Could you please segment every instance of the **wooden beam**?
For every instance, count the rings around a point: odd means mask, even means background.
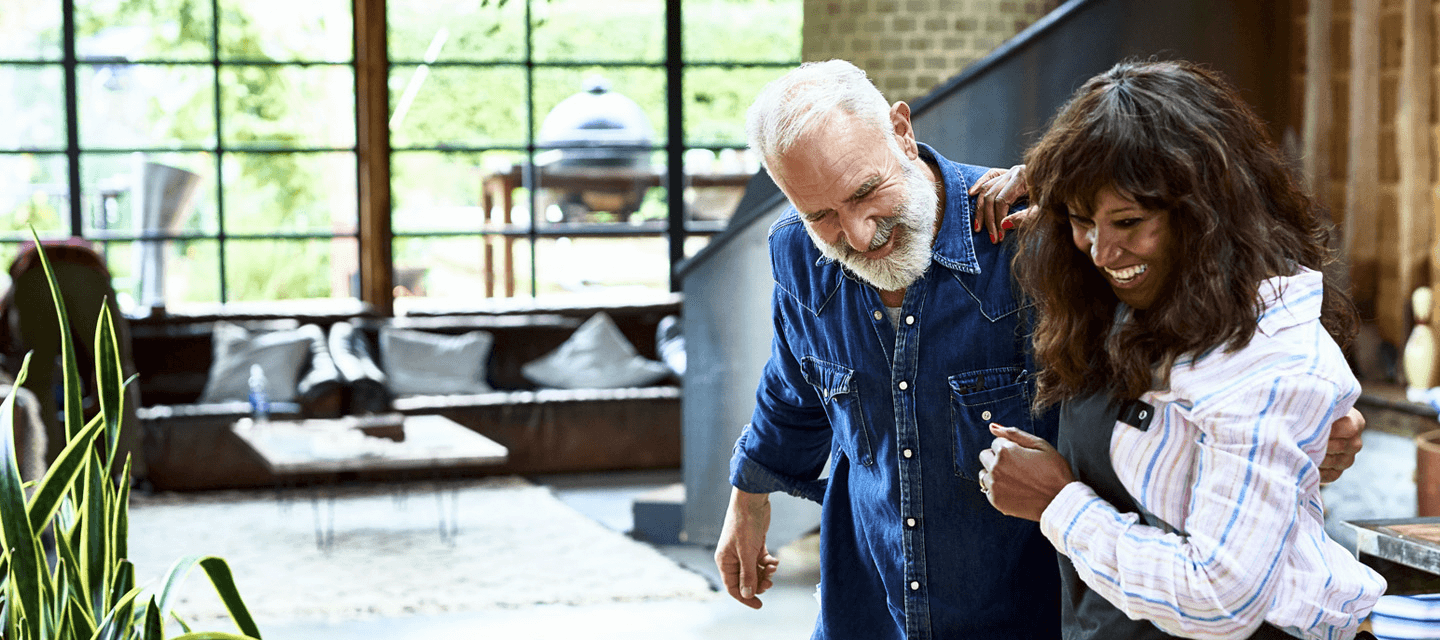
[[[360,248],[359,267],[361,298],[383,316],[393,315],[393,288],[390,173],[390,153],[388,89],[388,58],[386,32],[386,0],[353,0],[354,14],[355,84],[357,107],[357,141],[359,217],[358,231]]]
[[[1416,287],[1430,282],[1428,262],[1431,245],[1432,218],[1430,174],[1432,161],[1430,154],[1431,76],[1431,32],[1433,16],[1430,0],[1404,0],[1402,20],[1403,38],[1396,128],[1397,156],[1400,173],[1398,208],[1398,230],[1399,290],[1402,295],[1404,310],[1410,307],[1410,295]],[[1434,379],[1406,383],[1426,388],[1436,385]],[[1402,310],[1401,317],[1408,317]]]
[[[1331,48],[1332,0],[1310,0],[1306,21],[1306,51],[1305,58],[1302,136],[1302,152],[1306,184],[1312,197],[1324,204],[1327,197],[1331,149],[1332,89]]]
[[[1353,0],[1351,19],[1349,97],[1348,150],[1344,205],[1345,217],[1342,233],[1345,254],[1350,262],[1350,290],[1362,311],[1374,312],[1378,289],[1378,219],[1380,107],[1380,0]]]

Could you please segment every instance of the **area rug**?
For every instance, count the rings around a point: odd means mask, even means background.
[[[606,528],[562,503],[548,490],[514,477],[457,483],[419,484],[135,496],[130,511],[130,554],[140,582],[151,581],[152,589],[176,559],[192,553],[224,557],[233,571],[242,596],[263,630],[267,621],[336,620],[523,607],[540,604],[583,604],[664,599],[707,599],[715,597],[704,578],[683,568],[652,548]],[[195,628],[224,630],[210,623],[227,616],[202,569],[193,570],[173,608],[184,620],[202,623]],[[322,548],[317,545],[317,519],[323,535],[333,506],[333,540]]]

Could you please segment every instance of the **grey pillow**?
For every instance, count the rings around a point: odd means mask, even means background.
[[[466,394],[490,392],[492,388],[487,384],[488,361],[494,338],[492,334],[482,331],[474,331],[460,335],[449,335],[383,326],[379,332],[381,359],[390,390],[395,396]]]
[[[297,396],[296,388],[301,371],[310,360],[312,335],[300,329],[252,333],[243,327],[227,322],[216,322],[212,336],[213,356],[205,387],[199,399],[199,403],[209,403],[248,400],[250,368],[252,364],[259,364],[266,375],[268,400],[272,402],[293,402]]]
[[[645,386],[656,383],[670,375],[671,371],[664,364],[640,356],[606,313],[600,311],[582,324],[566,342],[552,352],[522,366],[522,375],[539,386],[559,388],[615,388]]]

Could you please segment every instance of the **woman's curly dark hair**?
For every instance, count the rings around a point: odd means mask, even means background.
[[[1041,214],[1023,228],[1013,266],[1020,284],[1037,305],[1033,339],[1039,367],[1036,407],[1104,389],[1119,399],[1135,399],[1149,389],[1168,387],[1169,371],[1180,356],[1204,354],[1218,347],[1237,350],[1252,339],[1262,310],[1256,286],[1268,277],[1293,274],[1298,265],[1319,271],[1330,261],[1330,223],[1301,188],[1261,122],[1232,86],[1212,70],[1184,61],[1125,61],[1086,82],[1057,113],[1044,137],[1026,154],[1030,195]],[[1179,248],[1167,285],[1150,309],[1132,311],[1131,320],[1116,327],[1118,299],[1091,260],[1073,244],[1068,212],[1072,206],[1089,215],[1098,192],[1110,186],[1145,208],[1168,212],[1175,247]],[[1322,323],[1343,348],[1354,334],[1358,318],[1349,297],[1327,280]]]

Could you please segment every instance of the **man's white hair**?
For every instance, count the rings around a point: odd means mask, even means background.
[[[891,137],[894,133],[889,127],[889,106],[884,97],[861,69],[846,61],[838,60],[805,63],[766,85],[749,108],[747,114],[747,133],[749,145],[768,167],[770,161],[786,151],[810,126],[838,110],[854,116]]]

